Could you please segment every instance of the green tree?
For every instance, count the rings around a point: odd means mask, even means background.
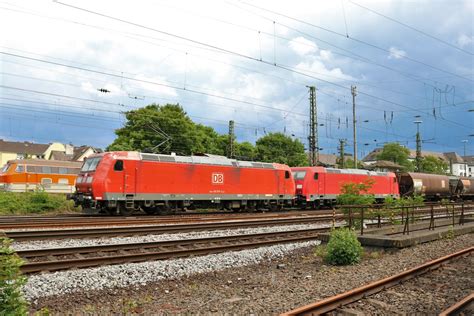
[[[254,146],[249,142],[244,142],[236,144],[235,152],[236,158],[240,159],[241,160],[249,160],[247,161],[255,160],[256,150],[255,146]]]
[[[446,163],[442,160],[436,157],[432,156],[427,156],[422,159],[421,164],[421,170],[426,173],[441,174],[446,174],[446,172],[448,168],[448,164]]]
[[[267,162],[276,162],[289,165],[290,166],[303,166],[308,165],[308,158],[303,145],[298,139],[293,140],[292,138],[281,133],[271,133],[257,140],[256,145],[256,160]]]
[[[377,159],[390,161],[400,165],[404,167],[404,171],[413,171],[414,167],[413,163],[409,159],[410,151],[406,148],[397,143],[388,143],[384,145],[384,146],[381,152],[377,155]]]
[[[149,152],[164,153],[174,152],[185,155],[189,155],[196,152],[203,152],[221,155],[225,153],[219,145],[219,134],[215,132],[213,128],[199,124],[195,124],[189,117],[180,105],[168,104],[161,106],[154,103],[143,108],[129,111],[125,113],[127,120],[125,126],[115,131],[118,136],[106,150],[133,150]]]
[[[354,160],[349,158],[350,159],[346,159],[344,163],[344,167],[345,169],[349,169],[354,168]],[[364,167],[364,165],[362,161],[358,160],[357,165],[359,169],[363,169]],[[340,159],[338,159],[338,163],[340,166]]]

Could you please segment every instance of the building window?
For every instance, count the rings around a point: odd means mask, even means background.
[[[23,153],[18,153],[17,155],[17,159],[25,159],[25,154]]]

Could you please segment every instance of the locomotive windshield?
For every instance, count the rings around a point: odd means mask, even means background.
[[[307,171],[293,171],[293,176],[295,180],[301,180],[305,178],[306,172]]]
[[[91,171],[95,171],[95,170],[101,159],[101,157],[97,157],[93,158],[87,159],[82,168],[81,171],[85,171],[86,172]]]
[[[8,170],[10,166],[10,164],[5,164],[5,165],[2,169],[0,173],[6,173]]]

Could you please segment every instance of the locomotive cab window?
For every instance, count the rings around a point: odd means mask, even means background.
[[[314,173],[314,180],[318,180],[318,173]]]
[[[123,160],[117,160],[114,166],[114,170],[117,171],[123,171]]]
[[[290,172],[289,171],[285,171],[285,179],[289,179],[290,177]]]

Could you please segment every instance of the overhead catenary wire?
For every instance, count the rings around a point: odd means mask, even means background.
[[[253,7],[263,11],[269,12],[276,15],[281,16],[294,21],[316,28],[320,29],[345,38],[356,42],[376,49],[390,54],[390,50],[388,50],[375,44],[370,43],[366,41],[353,37],[349,37],[339,32],[317,25],[316,24],[299,19],[280,12],[277,12],[273,10],[264,8],[247,2],[242,0],[238,0],[239,2],[251,7]],[[424,62],[406,55],[400,55],[400,57],[425,66],[441,72],[449,74],[468,81],[474,82],[474,80],[452,72]]]
[[[410,25],[406,23],[400,21],[394,18],[390,17],[375,10],[367,7],[356,2],[351,0],[349,0],[350,3],[361,8],[371,12],[384,18],[398,24],[432,39],[444,44],[445,45],[470,55],[474,55],[473,53],[446,41],[440,38],[430,34],[425,31],[421,30]]]

